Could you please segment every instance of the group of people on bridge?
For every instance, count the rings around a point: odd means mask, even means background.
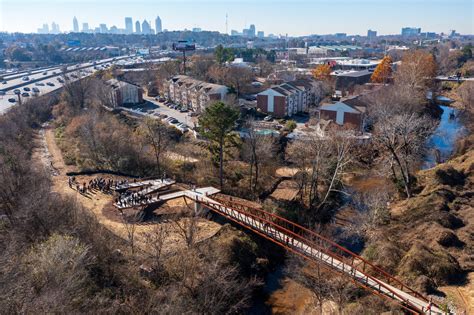
[[[120,207],[130,207],[144,205],[150,203],[153,198],[151,195],[146,195],[142,194],[139,192],[134,192],[129,191],[122,193],[116,200],[116,204]]]

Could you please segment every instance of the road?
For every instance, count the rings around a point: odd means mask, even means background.
[[[459,78],[451,78],[447,76],[437,76],[435,79],[439,81],[459,82],[470,81],[474,81],[474,78],[472,77],[462,77],[458,79]]]
[[[0,114],[2,114],[18,102],[18,97],[14,93],[14,89],[20,89],[22,93],[26,87],[32,90],[34,86],[40,90],[37,96],[46,94],[61,88],[63,84],[57,80],[62,76],[62,72],[59,68],[57,70],[49,71],[47,75],[42,75],[45,70],[38,72],[34,71],[31,75],[27,76],[31,79],[28,81],[22,81],[22,76],[15,78],[11,76],[6,84],[0,84],[0,90],[5,91],[5,95],[0,95]],[[82,78],[90,75],[96,71],[94,68],[94,62],[87,62],[68,66],[66,71],[76,73]],[[104,59],[96,61],[96,66],[100,69],[105,69],[120,60],[133,60],[134,56],[124,56],[120,57],[116,57],[115,61],[111,58]],[[34,97],[33,92],[29,91],[30,97],[22,97],[22,102],[29,98]],[[47,86],[48,81],[54,84],[54,86]],[[11,97],[15,99],[15,102],[10,102]],[[37,84],[43,84],[40,86]]]

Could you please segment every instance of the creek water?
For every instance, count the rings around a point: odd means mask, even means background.
[[[427,143],[428,151],[423,162],[422,169],[427,169],[435,166],[439,162],[444,162],[449,158],[454,151],[457,140],[466,133],[466,129],[458,117],[459,111],[456,109],[446,106],[440,106],[443,112],[438,125],[433,135],[429,138]]]
[[[439,105],[443,112],[437,127],[434,133],[428,140],[427,145],[428,149],[423,161],[422,168],[425,169],[435,166],[439,161],[444,162],[451,156],[455,148],[456,141],[465,134],[466,130],[463,124],[458,117],[459,111],[451,107]],[[264,280],[264,285],[259,296],[255,297],[253,301],[252,306],[247,313],[252,315],[261,314],[271,314],[271,305],[266,304],[270,295],[282,287],[282,281],[284,277],[284,264],[279,264],[273,271],[268,273]],[[364,246],[363,241],[351,239],[345,240],[340,240],[342,245],[354,252],[360,253]]]

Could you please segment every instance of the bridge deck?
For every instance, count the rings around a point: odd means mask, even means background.
[[[293,251],[316,261],[321,262],[336,271],[352,278],[362,286],[368,288],[374,292],[382,294],[403,304],[418,313],[433,314],[446,314],[441,309],[433,305],[431,306],[431,310],[427,309],[429,302],[426,298],[417,297],[366,273],[358,269],[355,265],[353,259],[351,264],[344,261],[344,257],[338,258],[337,254],[333,255],[326,250],[311,245],[310,241],[307,242],[295,234],[286,232],[266,222],[261,218],[257,218],[250,214],[245,214],[208,197],[204,194],[196,191],[186,191],[185,196],[200,204],[233,220],[238,223],[255,231],[267,237]]]
[[[185,196],[188,191],[178,191],[171,193],[165,194],[158,196],[156,196],[147,201],[144,201],[136,203],[132,203],[130,202],[125,205],[120,205],[117,203],[114,204],[115,207],[121,210],[128,209],[141,206],[145,206],[152,205],[157,203],[174,199],[179,198]],[[194,190],[195,193],[207,196],[211,196],[221,191],[213,187],[204,187],[206,188],[201,188]],[[149,188],[154,187],[153,185]],[[142,190],[140,193],[144,192]]]

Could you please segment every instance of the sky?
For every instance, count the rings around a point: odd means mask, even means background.
[[[89,23],[89,27],[95,27],[102,23],[106,23],[108,27],[115,25],[120,28],[124,28],[124,17],[129,16],[135,21],[145,19],[152,22],[152,28],[157,14],[161,17],[164,29],[173,30],[192,29],[193,27],[222,32],[226,32],[226,14],[228,14],[228,31],[234,29],[240,31],[251,24],[255,24],[257,29],[269,34],[287,34],[291,36],[300,36],[314,34],[331,34],[339,32],[366,35],[368,29],[377,30],[379,34],[399,34],[402,27],[406,26],[421,27],[423,31],[446,33],[453,29],[462,34],[474,34],[474,0],[285,0],[134,0],[0,0],[0,31],[33,33],[44,23],[57,22],[60,26],[61,31],[71,31],[73,16],[77,17],[81,29],[83,21]]]

